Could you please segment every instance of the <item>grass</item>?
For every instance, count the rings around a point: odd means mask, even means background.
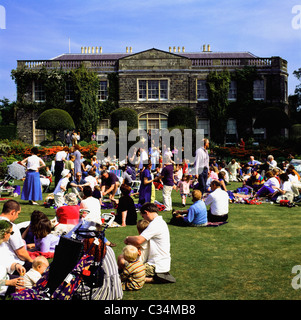
[[[300,250],[301,236],[300,230],[301,224],[301,212],[300,207],[286,208],[276,204],[264,203],[260,205],[230,204],[229,223],[218,227],[192,228],[186,228],[169,225],[171,244],[171,255],[172,259],[171,274],[176,278],[177,282],[173,284],[155,285],[146,284],[141,291],[133,292],[124,292],[124,300],[300,300],[299,290],[292,289],[291,281],[296,274],[291,273],[293,266],[301,264],[301,254]],[[136,226],[128,226],[124,228],[111,228],[106,231],[107,238],[116,243],[117,247],[113,248],[117,257],[121,253],[124,238],[129,235],[137,235]],[[39,209],[45,213],[51,218],[55,215],[55,209],[46,209],[41,206],[30,206],[19,197],[15,199],[21,202],[22,211],[16,223],[30,219],[31,212],[35,209]],[[174,209],[182,208],[179,193],[173,191],[172,195]],[[171,212],[160,212],[167,224],[171,217]],[[162,191],[156,191],[156,200],[162,202]],[[233,190],[241,184],[231,183],[228,188]],[[187,208],[192,202],[188,197]]]

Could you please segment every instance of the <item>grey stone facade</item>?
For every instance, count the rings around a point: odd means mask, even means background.
[[[208,119],[208,100],[197,100],[197,80],[205,80],[210,71],[215,70],[219,71],[226,69],[232,72],[246,66],[256,66],[259,74],[264,81],[264,88],[265,92],[264,101],[288,105],[287,92],[287,83],[288,79],[287,62],[280,57],[260,58],[248,52],[236,53],[218,53],[207,51],[192,53],[164,51],[153,48],[139,53],[111,54],[103,54],[101,50],[91,53],[87,50],[82,50],[82,54],[64,54],[50,60],[28,61],[18,61],[18,67],[25,66],[32,69],[36,69],[44,66],[49,69],[60,68],[67,70],[78,68],[82,62],[87,68],[96,72],[101,80],[106,80],[109,73],[117,72],[119,77],[119,107],[129,107],[134,109],[138,112],[138,116],[149,113],[155,113],[167,115],[172,108],[179,106],[188,106],[195,111],[196,119]],[[148,81],[167,80],[168,94],[167,99],[139,99],[139,83],[142,80]],[[39,113],[32,111],[24,111],[20,110],[18,114],[18,131],[20,139],[33,144],[34,127],[33,121],[38,119]],[[29,88],[28,100],[33,99],[33,93]]]

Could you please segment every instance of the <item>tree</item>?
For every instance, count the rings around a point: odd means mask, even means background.
[[[196,129],[196,119],[194,111],[190,108],[188,107],[183,107],[179,106],[172,109],[170,111],[168,115],[168,127],[172,127],[183,126],[188,127],[186,128]]]
[[[43,129],[51,131],[53,135],[53,139],[55,142],[57,132],[64,130],[71,130],[75,128],[75,125],[73,120],[69,113],[64,110],[60,109],[48,109],[41,114],[38,119],[36,126],[37,129]]]
[[[5,98],[1,99],[0,100],[0,111],[1,115],[0,122],[4,125],[15,124],[16,122],[15,112],[16,102],[10,102],[9,99]]]
[[[73,116],[77,129],[81,132],[81,137],[85,138],[90,137],[91,133],[96,130],[99,119],[99,111],[98,98],[97,100],[99,85],[99,80],[96,73],[87,70],[87,69],[84,65],[80,65],[82,66],[74,71],[71,71],[73,78],[74,83],[75,101]]]

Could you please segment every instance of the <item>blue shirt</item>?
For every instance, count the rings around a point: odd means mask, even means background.
[[[188,208],[188,213],[186,217],[184,217],[184,221],[194,224],[199,225],[207,223],[207,209],[205,204],[203,200],[199,200],[192,205],[191,205],[189,209]]]

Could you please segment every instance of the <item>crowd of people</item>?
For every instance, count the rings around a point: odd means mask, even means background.
[[[14,223],[21,211],[21,206],[16,200],[10,200],[4,203],[0,219],[0,294],[9,294],[21,287],[31,288],[38,280],[48,266],[48,258],[52,258],[62,235],[70,236],[79,225],[88,225],[101,226],[104,222],[101,212],[103,208],[116,208],[114,221],[118,226],[136,225],[138,234],[125,237],[122,253],[114,260],[114,253],[111,248],[117,245],[104,237],[107,250],[103,263],[109,266],[106,277],[115,279],[104,283],[110,287],[111,297],[105,297],[98,291],[98,297],[122,299],[122,290],[140,290],[146,282],[171,283],[177,281],[170,273],[171,261],[169,228],[159,211],[171,213],[170,224],[186,227],[204,227],[210,224],[227,222],[229,218],[229,203],[234,201],[236,192],[246,191],[251,197],[257,198],[266,197],[272,201],[282,199],[297,200],[301,189],[300,176],[293,166],[285,162],[279,166],[271,155],[264,161],[255,160],[253,156],[244,165],[233,159],[228,163],[209,158],[209,139],[204,139],[204,144],[196,150],[195,161],[192,165],[185,158],[180,164],[176,159],[179,150],[151,148],[146,152],[147,148],[138,150],[126,161],[107,158],[100,162],[95,155],[89,161],[81,155],[78,143],[72,144],[72,138],[70,144],[56,154],[51,170],[47,167],[46,178],[50,179],[54,178],[53,203],[56,210],[55,218],[51,221],[42,211],[33,210],[29,224],[22,232]],[[20,163],[27,168],[21,199],[35,205],[42,200],[42,194],[40,170],[46,166],[43,160],[38,157],[38,149],[32,148],[32,155]],[[180,193],[183,210],[173,210],[172,191]],[[242,182],[240,190],[227,190],[228,183],[233,181]],[[156,201],[156,191],[162,190],[163,204]],[[188,196],[192,198],[192,204],[186,208]],[[141,213],[142,219],[138,218],[137,211]]]

